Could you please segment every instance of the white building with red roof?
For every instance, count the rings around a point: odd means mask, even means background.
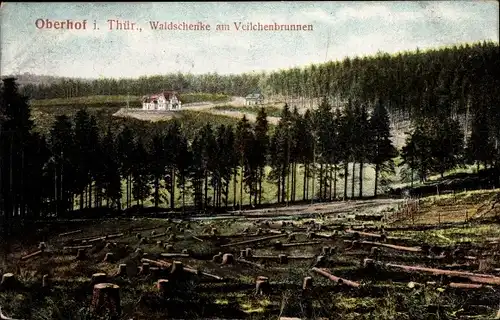
[[[142,100],[142,110],[181,110],[181,101],[180,101],[177,93],[173,91],[164,91],[158,94],[148,96],[144,96]]]

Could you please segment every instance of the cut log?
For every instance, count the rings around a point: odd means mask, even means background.
[[[87,239],[87,243],[92,243],[106,240],[106,236],[103,236],[95,238],[88,240]]]
[[[268,277],[260,276],[256,278],[256,288],[255,293],[259,295],[266,294],[268,294],[270,290],[269,279]]]
[[[448,284],[448,287],[456,289],[469,289],[476,290],[485,288],[489,287],[482,284],[464,283],[453,283],[453,282]]]
[[[75,234],[80,233],[82,232],[81,228],[80,230],[71,231],[59,234],[59,235],[57,236],[62,237]]]
[[[149,259],[144,258],[140,261],[144,263],[149,263],[150,265],[154,265],[161,268],[169,268],[173,265],[171,263],[164,261],[157,261]]]
[[[313,282],[313,281],[312,277],[308,276],[309,277],[304,277],[303,282],[303,284],[302,289],[305,290],[310,290],[312,288]]]
[[[304,246],[320,244],[322,243],[319,241],[308,241],[310,242],[306,242],[290,243],[286,243],[281,246],[286,247],[291,247],[300,246]]]
[[[413,252],[425,252],[419,247],[410,247],[394,245],[390,244],[382,243],[367,241],[356,241],[357,246],[358,245],[367,245],[383,247],[392,249],[400,251]],[[352,244],[353,242],[348,240],[344,240],[344,243],[350,243]]]
[[[348,286],[350,287],[357,288],[361,285],[359,283],[338,277],[335,276],[325,270],[318,268],[315,267],[311,270],[339,284],[343,284]]]
[[[63,250],[72,250],[85,249],[89,249],[93,248],[93,245],[84,245],[82,246],[67,246],[63,247]]]
[[[262,265],[254,262],[250,261],[240,258],[236,260],[237,262],[246,264],[259,268],[265,268]]]
[[[246,244],[253,243],[270,240],[282,237],[287,236],[286,234],[278,234],[280,235],[275,235],[263,237],[261,238],[243,241],[222,245],[219,247],[227,247],[241,245]]]
[[[0,289],[5,290],[10,290],[15,289],[16,285],[17,285],[17,281],[14,274],[12,273],[4,273],[0,282]]]
[[[119,292],[119,286],[114,284],[108,283],[100,283],[95,285],[94,284],[93,296],[92,298],[91,309],[94,314],[98,314],[100,315],[106,313],[107,316],[117,317],[121,314],[121,310]]]
[[[150,238],[153,239],[165,236],[167,236],[167,234],[165,231],[164,233],[156,234],[153,235],[153,233]]]
[[[11,318],[7,316],[3,313],[1,306],[0,309],[0,320],[22,320],[20,319]]]
[[[189,257],[189,254],[185,253],[161,253],[161,256],[167,258],[174,258],[185,257],[185,258]]]
[[[118,233],[116,234],[111,234],[106,236],[106,239],[113,239],[121,237],[125,236],[124,235],[124,233]]]
[[[429,268],[425,267],[415,266],[401,265],[389,263],[385,264],[381,262],[377,262],[382,265],[383,265],[387,268],[401,269],[407,272],[413,272],[413,271],[429,273],[433,275],[445,275],[453,277],[459,277],[463,278],[468,279],[473,282],[492,285],[500,285],[500,278],[493,275],[485,274],[477,274],[469,272],[452,270],[446,270]]]
[[[21,260],[25,260],[41,255],[43,252],[43,250],[39,250],[39,251],[34,252],[25,256],[21,257]]]
[[[107,277],[106,273],[94,273],[91,278],[91,283],[95,285],[96,284],[105,283],[107,281]]]

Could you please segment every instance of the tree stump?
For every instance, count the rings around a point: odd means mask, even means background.
[[[107,262],[110,263],[114,262],[114,254],[112,253],[106,253],[105,257],[103,261],[103,262]]]
[[[321,254],[324,255],[329,255],[330,253],[330,247],[325,246],[323,247],[322,248]]]
[[[163,242],[160,240],[157,241],[157,246],[160,248],[164,247],[163,246]]]
[[[154,230],[151,231],[151,236],[152,236],[156,235],[156,231]]]
[[[212,228],[211,231],[211,235],[215,236],[216,235],[218,234],[218,230],[216,228]]]
[[[292,233],[288,235],[288,241],[295,241],[296,239],[296,238],[295,234]]]
[[[165,251],[168,252],[172,252],[173,250],[173,245],[169,244],[165,244],[164,247]]]
[[[189,250],[188,249],[184,249],[180,252],[183,254],[189,254]]]
[[[150,267],[150,274],[153,279],[157,279],[159,276],[160,272],[160,268],[158,267]]]
[[[150,273],[150,264],[148,263],[143,263],[141,269],[141,273],[142,275],[146,275]]]
[[[170,287],[169,285],[169,281],[166,279],[159,279],[157,282],[157,288],[160,294],[165,295],[167,295],[169,292]]]
[[[278,250],[282,249],[283,246],[282,245],[281,241],[277,240],[274,244],[274,248]]]
[[[117,275],[119,276],[123,276],[127,274],[127,265],[125,264],[119,264],[118,269]]]
[[[258,228],[255,235],[261,235],[263,232],[264,231],[260,228]]]
[[[374,268],[375,264],[375,261],[374,260],[369,258],[365,258],[363,261],[363,267],[369,269]]]
[[[222,256],[222,264],[224,265],[233,264],[234,262],[234,256],[232,254],[228,253],[227,253]]]
[[[140,240],[142,237],[143,236],[139,233],[137,233],[136,236],[136,238]]]
[[[15,277],[13,273],[7,273],[3,274],[0,284],[0,288],[3,290],[11,290],[15,288],[17,282]]]
[[[288,263],[288,259],[287,255],[283,254],[279,254],[278,257],[279,259],[279,263],[282,264],[286,264]]]
[[[107,281],[107,277],[106,273],[94,273],[91,278],[91,283],[95,285],[97,284],[104,283]]]
[[[172,241],[170,242],[176,241],[176,237],[175,234],[171,234],[168,239],[168,241]]]
[[[121,310],[119,292],[119,286],[114,284],[108,283],[99,283],[94,286],[91,308],[92,312],[97,315],[106,314],[112,317],[117,317],[121,314]]]
[[[148,243],[148,239],[146,238],[141,238],[139,242],[139,244],[147,244]]]
[[[143,252],[142,248],[137,248],[135,252],[140,255],[144,254],[143,253]]]
[[[77,260],[84,260],[86,256],[85,251],[84,249],[78,249],[76,257]]]
[[[179,275],[182,274],[184,270],[183,263],[179,261],[173,261],[172,270],[171,269],[171,274],[175,275]]]
[[[246,257],[249,258],[247,257],[252,257],[252,250],[251,248],[247,248],[245,249],[246,253]]]
[[[222,261],[222,256],[219,254],[215,255],[214,255],[212,259],[213,262],[216,263],[221,263]]]
[[[240,258],[245,258],[246,256],[246,250],[242,250],[244,249],[240,250]]]
[[[324,266],[325,262],[325,257],[321,255],[317,257],[316,260],[315,266],[318,267]]]
[[[308,277],[304,277],[303,281],[303,285],[302,288],[305,292],[305,290],[310,290],[312,288],[313,282],[313,278],[309,276]]]
[[[44,274],[46,275],[43,275],[42,280],[42,287],[45,288],[49,287],[50,285],[50,278],[48,274]]]
[[[40,242],[38,246],[38,249],[43,252],[47,247],[45,242]]]
[[[372,247],[370,251],[370,256],[376,258],[379,256],[381,251],[380,248],[376,247]]]
[[[243,229],[242,233],[248,233],[249,232],[249,228],[247,227]]]
[[[336,255],[338,251],[338,248],[335,246],[331,247],[330,246],[330,250],[329,254],[332,255]]]
[[[172,227],[168,227],[166,230],[167,233],[172,232]]]
[[[259,295],[266,294],[268,294],[270,290],[269,282],[269,278],[268,277],[260,276],[256,278],[256,289],[255,293]]]
[[[111,249],[112,248],[112,244],[108,242],[107,244],[106,242],[105,249]]]
[[[307,234],[307,238],[310,239],[312,239],[316,238],[316,234],[314,232],[310,232]]]
[[[184,228],[179,228],[179,233],[184,233]]]

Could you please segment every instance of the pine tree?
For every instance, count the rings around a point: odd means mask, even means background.
[[[267,115],[265,109],[261,108],[258,113],[254,130],[255,134],[255,150],[254,150],[256,157],[255,161],[258,172],[257,174],[258,186],[258,204],[260,205],[262,201],[262,195],[263,191],[262,186],[263,179],[265,178],[266,156],[268,152],[269,145],[268,126]]]
[[[393,159],[396,155],[397,151],[393,145],[391,140],[389,116],[383,102],[379,100],[376,104],[370,119],[369,123],[370,149],[369,156],[370,154],[370,161],[375,167],[374,196],[377,196],[379,184],[379,177],[383,164]]]

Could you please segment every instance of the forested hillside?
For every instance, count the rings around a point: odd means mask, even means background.
[[[57,83],[24,85],[22,92],[32,99],[65,98],[99,95],[134,95],[139,96],[166,89],[178,90],[184,92],[222,93],[229,95],[243,96],[258,89],[271,96],[279,95],[287,99],[299,99],[306,105],[314,98],[328,97],[335,104],[340,103],[351,97],[365,103],[373,103],[378,97],[387,103],[388,111],[397,118],[408,118],[414,115],[424,115],[443,108],[450,114],[465,113],[468,108],[472,110],[480,107],[480,97],[488,97],[487,105],[498,103],[499,77],[500,72],[498,43],[484,42],[431,50],[406,52],[392,55],[384,53],[380,53],[374,56],[349,58],[343,60],[311,65],[307,67],[282,70],[270,73],[262,73],[235,75],[219,75],[215,73],[202,75],[182,74],[170,74],[129,79],[100,79],[92,80],[64,79]],[[437,104],[438,99],[446,99],[442,106]]]
[[[190,204],[199,210],[221,210],[243,204],[261,204],[267,183],[275,186],[271,201],[280,203],[305,199],[324,200],[355,198],[376,194],[386,187],[397,163],[410,182],[415,178],[425,181],[431,174],[441,174],[466,164],[495,168],[497,179],[500,162],[499,77],[499,44],[483,43],[439,50],[351,59],[266,75],[216,76],[162,76],[131,80],[95,80],[88,82],[73,80],[45,86],[25,85],[20,91],[14,79],[4,79],[0,99],[0,123],[1,217],[5,222],[28,218],[44,218],[50,213],[60,215],[77,208],[111,207],[121,209],[150,202],[156,207],[184,208]],[[284,98],[321,99],[319,107],[300,115],[294,105],[284,105],[279,124],[271,129],[263,108],[253,125],[244,118],[237,123],[206,123],[200,126],[176,120],[156,124],[118,119],[102,123],[93,115],[82,109],[71,115],[59,115],[48,133],[34,130],[29,102],[22,93],[35,97],[66,97],[82,95],[141,94],[168,87],[169,82],[174,89],[215,93],[240,94],[258,86]],[[412,127],[404,147],[397,151],[390,139],[389,113],[396,117],[411,119]],[[366,167],[374,168],[374,186],[369,190],[363,185]],[[465,136],[456,116],[464,111],[471,125]],[[394,162],[398,155],[402,161]]]

